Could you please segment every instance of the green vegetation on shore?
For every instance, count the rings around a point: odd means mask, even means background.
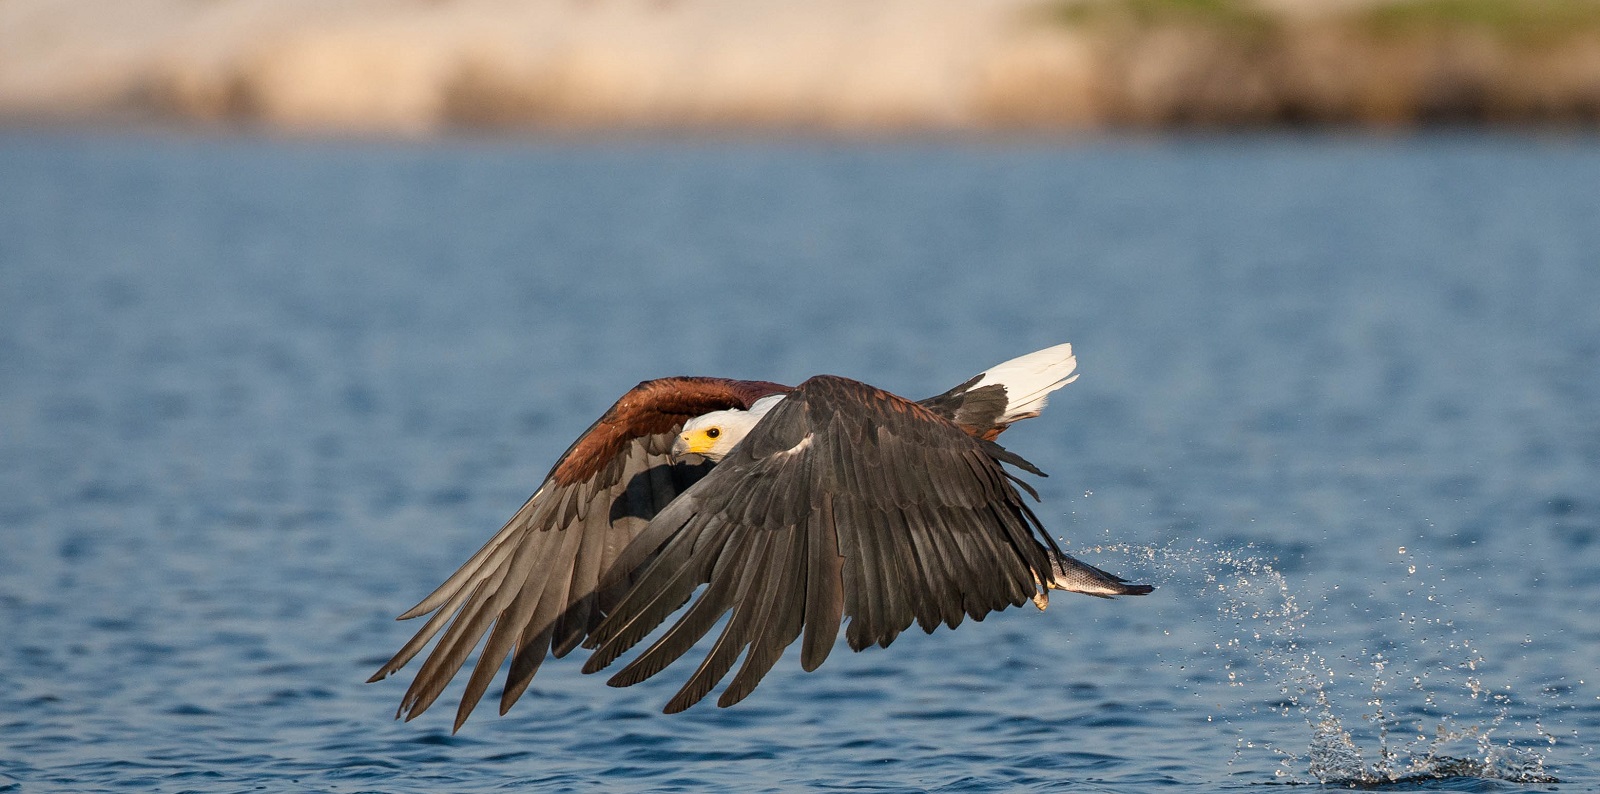
[[[1339,27],[1385,37],[1468,33],[1488,36],[1511,43],[1537,44],[1568,37],[1600,35],[1600,0],[1391,0],[1315,17],[1308,24]],[[1289,26],[1288,20],[1248,0],[1058,0],[1051,5],[1051,15],[1057,22],[1076,27],[1116,24],[1147,28],[1166,27],[1201,27],[1229,33],[1261,33]]]
[[[1110,23],[1135,25],[1141,27],[1174,26],[1204,26],[1244,32],[1262,32],[1275,24],[1275,18],[1256,5],[1238,0],[1064,0],[1054,5],[1054,16],[1058,21],[1075,27]]]
[[[1400,36],[1462,31],[1489,35],[1509,42],[1539,44],[1562,38],[1586,35],[1600,35],[1600,3],[1595,0],[1404,0],[1372,7],[1355,15],[1358,22],[1368,30],[1379,35]]]
[[[1600,0],[1389,0],[1301,14],[1274,13],[1252,0],[1054,0],[1044,7],[1052,24],[1090,43],[1101,71],[1096,88],[1101,110],[1116,123],[1141,125],[1321,123],[1399,125],[1426,123],[1572,123],[1592,125],[1600,120]]]

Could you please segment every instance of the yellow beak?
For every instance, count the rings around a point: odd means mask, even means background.
[[[703,433],[692,433],[686,432],[680,434],[675,440],[670,453],[674,459],[690,454],[704,454],[709,451],[714,442]]]

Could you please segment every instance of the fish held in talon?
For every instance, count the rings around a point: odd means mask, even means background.
[[[1117,595],[1144,595],[1154,591],[1154,586],[1130,583],[1125,579],[1083,562],[1063,553],[1051,551],[1052,578],[1048,582],[1049,588],[1110,599]]]
[[[483,642],[455,715],[459,730],[505,662],[510,661],[500,705],[502,715],[521,697],[544,660],[588,648],[584,673],[605,669],[672,618],[671,626],[608,680],[614,687],[639,683],[673,664],[721,622],[721,635],[664,710],[678,712],[701,700],[743,660],[717,702],[728,707],[748,696],[790,645],[800,642],[800,667],[812,671],[827,658],[841,632],[852,650],[888,645],[914,623],[926,632],[1030,601],[1044,609],[1050,588],[1108,598],[1152,591],[1063,554],[1022,496],[1039,497],[1010,467],[1043,477],[1037,467],[994,441],[1013,423],[1039,415],[1051,393],[1077,378],[1072,346],[1061,344],[999,364],[934,397],[915,402],[847,378],[820,374],[794,387],[763,381],[681,376],[645,381],[625,394],[567,449],[523,507],[470,559],[400,619],[428,618],[414,636],[369,680],[381,680],[401,669],[435,639],[396,714],[408,720],[428,709]]]

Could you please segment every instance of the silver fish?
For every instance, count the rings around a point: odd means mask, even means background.
[[[1126,579],[1087,564],[1067,555],[1050,552],[1053,579],[1047,583],[1049,588],[1085,594],[1103,598],[1110,598],[1116,595],[1143,595],[1152,592],[1154,588],[1149,585],[1128,583]]]

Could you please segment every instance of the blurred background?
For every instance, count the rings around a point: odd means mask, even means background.
[[[410,133],[481,127],[718,127],[889,131],[1322,124],[1403,125],[1434,122],[1593,123],[1600,112],[1600,8],[1591,0],[951,0],[947,2],[816,0],[538,0],[125,0],[8,0],[0,6],[0,115],[11,118],[126,118],[219,122],[277,129]]]
[[[730,791],[1254,790],[1277,783],[1459,791],[1600,790],[1593,749],[1600,726],[1600,497],[1600,0],[811,0],[460,0],[0,0],[0,792],[661,790]],[[449,732],[455,689],[413,723],[391,722],[409,676],[363,684],[415,628],[392,621],[452,572],[522,503],[568,442],[643,378],[695,373],[792,382],[826,371],[923,398],[1001,361],[1069,340],[1083,375],[1003,440],[1044,470],[1038,516],[1074,555],[1159,588],[1149,597],[1111,601],[1065,596],[855,655],[841,648],[809,675],[790,653],[739,707],[658,714],[695,661],[624,690],[579,673],[583,654],[549,662],[509,716],[481,708],[460,734]]]

